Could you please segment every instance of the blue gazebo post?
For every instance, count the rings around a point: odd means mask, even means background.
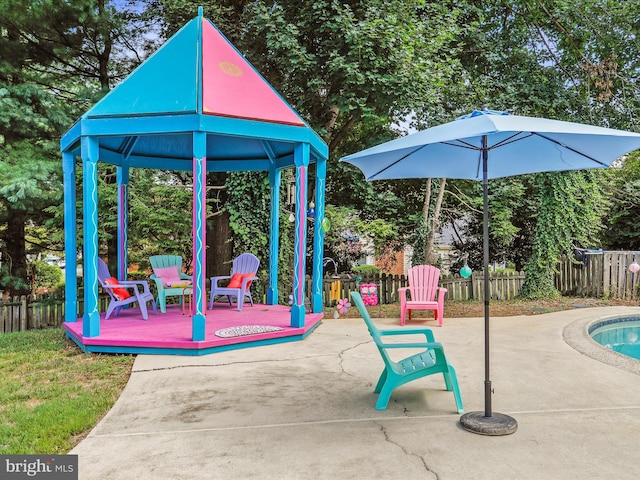
[[[205,339],[206,332],[205,301],[205,286],[206,244],[206,133],[202,131],[193,131],[193,138],[193,268],[193,276],[192,293],[193,297],[192,308],[192,341],[201,341]]]
[[[322,223],[325,213],[325,193],[326,171],[326,159],[318,159],[316,163],[315,204],[315,219],[313,233],[313,271],[311,301],[312,313],[319,313],[323,311],[322,297],[323,267],[322,263],[324,250],[324,231],[322,227]]]
[[[97,274],[98,262],[98,180],[97,163],[99,159],[99,150],[98,139],[94,137],[84,136],[81,138],[82,146],[83,176],[83,199],[84,265],[83,269],[84,285],[84,299],[83,336],[88,337],[100,336],[100,318],[98,306],[98,279]]]
[[[128,252],[128,197],[129,169],[127,164],[124,161],[124,166],[117,166],[118,201],[117,235],[118,239],[118,280],[127,280]]]
[[[270,218],[269,271],[268,286],[266,294],[266,303],[269,305],[274,305],[278,303],[278,269],[279,247],[279,213],[280,199],[281,169],[273,168],[269,170],[270,193],[271,202],[270,205]]]
[[[304,299],[306,260],[307,204],[308,168],[310,156],[310,146],[306,143],[301,143],[296,145],[294,152],[294,160],[296,168],[296,200],[295,223],[294,258],[293,287],[293,301],[291,313],[291,327],[304,327],[305,308]]]
[[[62,156],[63,162],[64,208],[65,252],[65,322],[77,322],[77,301],[76,252],[77,246],[75,233],[77,228],[76,219],[76,201],[75,178],[76,174],[75,155],[69,152],[63,152]]]

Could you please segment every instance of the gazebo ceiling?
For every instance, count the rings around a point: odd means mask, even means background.
[[[204,132],[206,136],[207,171],[265,170],[292,165],[295,146],[301,142],[311,144],[311,161],[328,157],[328,148],[320,138],[208,19],[200,14],[182,28],[120,84],[83,115],[61,139],[62,150],[80,155],[82,136],[90,136],[98,140],[100,161],[133,167],[179,170],[191,170],[193,155],[193,132]]]

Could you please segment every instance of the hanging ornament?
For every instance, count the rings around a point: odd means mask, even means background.
[[[469,278],[472,274],[472,270],[466,263],[460,270],[460,272],[459,272],[462,278]]]
[[[634,261],[633,263],[628,266],[628,269],[633,273],[637,273],[639,270],[640,272],[640,265],[636,262]]]
[[[321,223],[321,227],[323,232],[326,233],[330,230],[331,226],[331,223],[329,219],[325,217],[322,221]]]

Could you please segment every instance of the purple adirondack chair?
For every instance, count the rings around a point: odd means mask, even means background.
[[[109,319],[112,313],[117,316],[122,307],[133,303],[137,303],[140,309],[143,319],[148,320],[147,302],[151,302],[153,308],[153,312],[157,314],[156,304],[147,281],[130,281],[126,280],[120,281],[111,276],[107,265],[102,259],[98,258],[98,279],[102,288],[110,295],[110,302],[107,308],[105,319]]]
[[[216,296],[226,296],[229,303],[232,307],[234,296],[237,300],[237,307],[238,311],[242,310],[245,297],[247,296],[252,307],[253,305],[250,289],[251,282],[259,279],[255,276],[259,267],[260,261],[256,256],[250,253],[243,253],[233,260],[231,276],[219,276],[211,277],[211,287],[209,309],[213,308],[214,301]],[[220,286],[218,281],[228,279],[229,283],[225,286]]]

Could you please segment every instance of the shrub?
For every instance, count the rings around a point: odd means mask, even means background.
[[[148,275],[146,271],[139,270],[135,270],[127,272],[127,279],[132,280],[140,281],[145,280],[150,280],[149,277],[149,273]]]
[[[36,261],[31,264],[31,268],[34,275],[34,284],[35,288],[54,288],[64,284],[64,277],[62,271],[59,267],[40,261]]]
[[[371,277],[380,274],[380,268],[376,266],[372,265],[358,265],[352,268],[352,272],[363,277]]]

